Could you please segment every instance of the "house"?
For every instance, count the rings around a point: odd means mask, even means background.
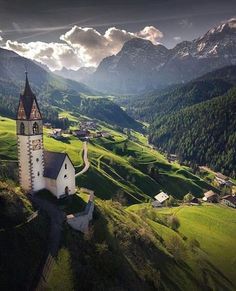
[[[199,205],[200,203],[199,199],[195,197],[191,199],[190,204],[191,205]]]
[[[160,207],[162,207],[162,204],[157,200],[156,200],[152,202],[152,206],[155,208]]]
[[[168,162],[174,162],[178,160],[178,156],[175,154],[168,154],[167,156]]]
[[[26,78],[24,92],[20,96],[16,120],[17,144],[18,151],[19,171],[19,180],[21,188],[28,193],[34,193],[43,189],[48,189],[58,198],[73,194],[75,193],[75,169],[68,155],[64,153],[49,152],[44,150],[43,129],[43,121],[39,106],[36,97],[32,91],[29,84],[27,73],[26,74]]]
[[[60,140],[63,138],[62,133],[63,133],[62,129],[58,128],[54,128],[52,134],[49,136],[55,139]]]
[[[225,195],[227,196],[223,196],[221,202],[226,205],[231,207],[236,208],[236,196],[234,195]]]
[[[152,202],[152,206],[155,207],[161,207],[165,201],[169,199],[169,197],[166,193],[162,191],[163,192],[161,192],[154,197],[155,199],[156,200]]]
[[[90,131],[86,130],[74,130],[73,133],[73,135],[79,138],[84,138],[89,136],[90,135]]]
[[[62,198],[68,195],[75,193],[75,169],[69,157],[66,153],[60,153],[56,152],[44,151],[44,169],[45,185],[46,189],[50,191],[58,198]]]
[[[231,187],[233,184],[229,179],[228,177],[220,173],[217,173],[215,177],[215,180],[219,186],[227,186]]]
[[[219,195],[214,192],[211,190],[209,191],[208,191],[204,193],[204,197],[201,199],[206,202],[218,203],[219,201]]]

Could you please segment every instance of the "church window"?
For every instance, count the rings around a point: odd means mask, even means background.
[[[20,134],[23,135],[25,134],[25,126],[23,122],[20,124]]]
[[[37,123],[35,122],[33,125],[33,134],[39,134],[39,127]]]
[[[64,175],[64,178],[67,178],[67,175]]]
[[[67,164],[65,164],[65,169],[67,169]]]
[[[36,158],[36,162],[39,162],[39,158]]]
[[[38,172],[37,175],[40,176],[40,172]]]

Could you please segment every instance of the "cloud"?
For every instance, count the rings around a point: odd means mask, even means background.
[[[172,38],[176,41],[176,42],[181,41],[182,38],[180,36],[176,36]]]
[[[58,70],[64,67],[68,68],[75,69],[83,65],[80,55],[72,48],[65,44],[61,43],[50,43],[40,42],[20,43],[16,41],[12,41],[8,40],[5,45],[5,48],[12,50],[27,58],[35,60],[44,64],[48,66],[52,70]]]
[[[149,40],[153,43],[155,44],[163,37],[163,33],[153,26],[146,26],[144,29],[137,33],[136,32],[136,36]]]
[[[82,66],[97,66],[103,58],[118,53],[125,42],[133,38],[137,37],[149,40],[156,45],[163,36],[163,34],[158,29],[152,26],[146,26],[141,31],[135,32],[130,32],[112,27],[106,30],[104,34],[102,34],[93,28],[74,26],[64,34],[60,36],[60,42],[56,42],[48,43],[39,41],[27,43],[7,40],[5,47],[14,51],[27,58],[33,59],[46,65],[52,70],[60,69],[63,67],[76,70]]]

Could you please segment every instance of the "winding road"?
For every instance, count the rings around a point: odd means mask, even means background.
[[[84,173],[89,169],[90,165],[90,164],[88,160],[88,152],[87,143],[86,140],[83,144],[83,154],[84,168],[74,176],[77,177],[83,174]]]

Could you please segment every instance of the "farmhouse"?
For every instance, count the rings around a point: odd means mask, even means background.
[[[49,189],[58,199],[75,193],[75,169],[68,155],[64,153],[49,152],[44,150],[43,135],[43,124],[42,117],[37,100],[30,87],[28,80],[27,73],[26,74],[26,79],[24,92],[20,97],[17,113],[16,123],[17,129],[18,163],[19,161],[19,178],[21,187],[24,191],[33,193],[42,189]]]
[[[223,197],[222,196],[222,200],[221,202],[226,205],[231,207],[236,208],[236,196],[234,195],[227,195]]]
[[[206,202],[218,203],[219,201],[219,195],[214,192],[211,190],[209,191],[208,191],[204,193],[204,197],[201,199]]]
[[[215,182],[220,186],[226,186],[231,187],[233,184],[229,179],[228,177],[220,173],[217,173],[215,177]]]
[[[198,198],[194,197],[190,200],[190,205],[199,205],[200,203]]]
[[[169,197],[165,192],[161,192],[154,197],[155,199],[156,200],[152,202],[152,206],[155,207],[161,207],[165,201],[169,199]]]
[[[73,131],[73,135],[79,138],[82,138],[89,137],[90,133],[90,131],[88,130],[84,130],[78,129]]]
[[[53,129],[53,133],[51,134],[51,138],[52,137],[58,140],[62,139],[62,129],[58,128],[54,128],[56,129]]]

